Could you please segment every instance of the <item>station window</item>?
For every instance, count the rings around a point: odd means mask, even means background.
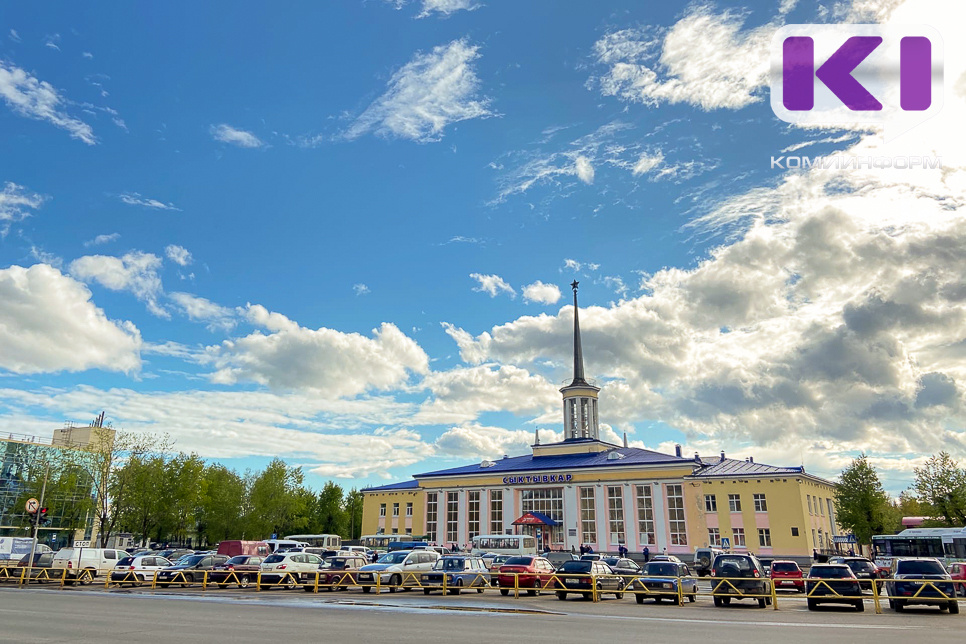
[[[640,544],[655,544],[654,523],[652,496],[651,485],[636,485],[637,498],[639,541]]]
[[[470,538],[480,534],[480,491],[476,490],[468,491],[468,529]]]
[[[824,505],[821,499],[817,499],[817,504],[818,502],[819,509],[821,516],[825,516],[825,512]]]
[[[559,524],[549,528],[551,543],[563,543],[563,488],[539,488],[537,489],[522,490],[520,496],[522,513],[537,512],[547,515]]]
[[[720,532],[718,528],[708,528],[708,544],[712,547],[721,545],[721,541]]]
[[[392,512],[392,516],[394,517],[398,517],[399,515],[399,503],[393,503]]]
[[[743,548],[746,547],[745,534],[744,528],[732,528],[732,543],[733,547],[739,547]]]
[[[706,511],[709,512],[717,512],[717,508],[716,495],[706,495],[704,496]]]
[[[730,512],[741,512],[741,503],[739,494],[728,494],[729,508]]]
[[[438,510],[437,500],[438,496],[435,492],[427,493],[426,522],[426,530],[428,538],[432,543],[438,540],[437,532]]]
[[[446,541],[455,543],[459,540],[458,521],[459,492],[447,492],[447,498],[446,521]]]
[[[596,526],[595,489],[591,487],[581,487],[580,492],[581,539],[581,543],[597,543]]]
[[[503,497],[502,490],[494,490],[490,492],[490,528],[489,532],[492,534],[502,534],[504,529],[503,518]]]
[[[414,503],[410,502],[406,504],[406,516],[408,517],[412,517],[413,515],[413,504]]]
[[[616,542],[622,540],[624,536],[623,488],[620,486],[607,486],[608,502],[608,509],[609,527],[611,542]]]
[[[683,488],[681,485],[668,485],[666,489],[667,495],[667,500],[670,537],[670,543],[673,545],[687,545],[687,532],[685,516]]]
[[[770,528],[758,528],[759,546],[762,547],[771,547],[772,545],[771,541]]]
[[[797,527],[791,527],[791,536],[794,537],[798,537],[799,535],[799,528]]]
[[[384,503],[380,505],[379,512],[379,516],[381,517],[385,517],[386,515],[386,504]]]
[[[753,494],[754,500],[755,512],[767,512],[767,506],[765,494]]]
[[[814,513],[813,510],[812,498],[811,495],[805,495],[807,496],[807,500],[809,513],[810,515]]]

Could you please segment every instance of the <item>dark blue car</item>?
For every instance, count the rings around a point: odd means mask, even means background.
[[[483,558],[475,556],[446,556],[438,559],[432,570],[421,575],[420,582],[423,587],[424,594],[428,595],[432,590],[443,590],[444,580],[447,591],[451,594],[459,594],[463,588],[476,588],[478,593],[482,593],[490,584],[490,573]]]

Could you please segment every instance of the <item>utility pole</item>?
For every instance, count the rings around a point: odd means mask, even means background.
[[[28,563],[26,579],[28,585],[33,565],[39,527],[39,523],[40,509],[44,507],[46,487],[49,476],[49,472],[50,466],[48,461],[46,468],[38,510],[34,513],[33,520],[33,538]]]

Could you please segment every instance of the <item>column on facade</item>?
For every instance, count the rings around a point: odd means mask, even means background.
[[[632,553],[640,551],[636,489],[636,483],[626,483],[623,487],[625,547]]]
[[[655,526],[655,552],[652,554],[659,554],[666,548],[670,546],[669,529],[669,520],[665,498],[665,492],[664,485],[655,483],[651,485],[654,520]]]
[[[581,521],[579,499],[577,486],[573,485],[566,485],[563,490],[563,500],[564,536],[565,548],[569,550],[573,548],[579,550],[580,542]],[[570,536],[570,531],[576,527],[576,536]]]
[[[512,528],[512,523],[520,516],[517,512],[518,506],[517,496],[512,488],[504,488],[503,497],[503,532],[505,533],[509,526]]]
[[[597,549],[602,552],[606,549],[609,542],[609,524],[608,507],[606,497],[606,486],[598,482],[594,487],[595,491],[594,497],[595,501],[596,530],[597,534]]]

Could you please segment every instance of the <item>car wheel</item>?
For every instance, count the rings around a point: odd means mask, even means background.
[[[951,614],[959,614],[959,606],[958,602],[954,600],[950,602],[948,606],[950,615]]]
[[[894,602],[894,610],[897,612],[901,612],[903,611],[905,607],[904,600],[896,599]]]
[[[509,592],[509,589],[507,588],[500,588],[500,594],[503,596],[508,596]]]
[[[692,603],[696,602],[696,594],[689,594],[688,597],[689,602]]]
[[[285,588],[290,590],[296,588],[296,581],[293,576],[289,575],[284,582]]]
[[[765,597],[760,597],[759,596],[758,601],[759,608],[764,608],[767,606],[766,599]]]
[[[731,597],[723,597],[722,599],[722,603],[725,607],[730,606],[731,601]]]
[[[368,586],[362,586],[361,588],[363,593],[370,593],[370,592],[372,589],[372,587]]]
[[[637,603],[639,604],[643,604],[645,598],[643,594],[636,594],[635,597]]]
[[[807,606],[808,610],[815,610],[817,606],[817,605],[816,601],[812,599],[808,599],[807,602]]]
[[[615,593],[615,598],[619,600],[623,598],[623,592],[617,592],[619,593]]]
[[[805,587],[803,586],[801,586],[797,588],[797,589],[799,593],[805,593],[806,591]]]
[[[564,600],[568,597],[566,592],[558,592],[560,591],[556,592],[556,596],[558,600]]]
[[[139,575],[135,575],[135,580],[132,584],[132,586],[136,587],[140,587],[144,582],[144,577]]]
[[[395,592],[397,588],[401,586],[402,581],[401,576],[397,575],[392,575],[389,580],[390,588],[390,592]]]
[[[484,588],[482,587],[478,587],[477,590],[478,594],[482,594],[484,592]]]
[[[248,575],[242,575],[237,583],[240,588],[248,588],[250,584],[250,579]]]
[[[722,598],[718,597],[713,597],[713,600],[714,606],[719,607],[723,606]]]
[[[862,600],[857,600],[855,604],[856,611],[860,612],[864,612],[865,608],[864,601]]]

